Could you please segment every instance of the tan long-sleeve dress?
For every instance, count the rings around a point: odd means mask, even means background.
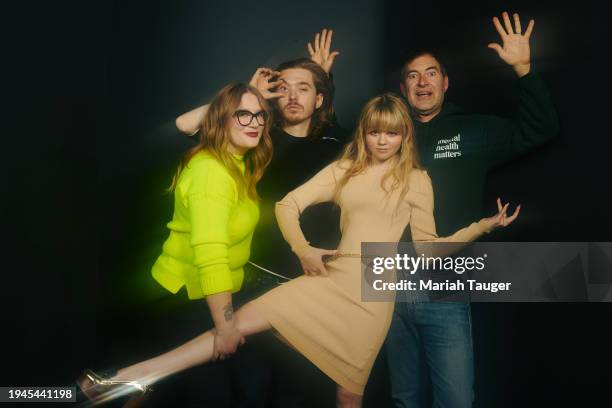
[[[253,301],[256,308],[289,343],[338,384],[351,392],[362,395],[372,366],[389,329],[394,306],[394,302],[365,302],[361,300],[361,262],[359,258],[338,256],[326,264],[328,276],[302,276],[280,286]],[[384,165],[368,168],[364,173],[351,178],[340,192],[337,202],[341,209],[341,224],[342,238],[337,249],[339,254],[360,254],[362,242],[398,242],[407,224],[410,224],[413,241],[471,242],[487,231],[484,222],[474,223],[449,237],[437,238],[433,213],[433,191],[430,178],[424,170],[413,170],[409,177],[410,189],[398,207],[399,190],[387,195],[379,183],[388,167]],[[283,235],[294,251],[298,254],[309,246],[300,228],[299,217],[306,207],[322,202],[333,200],[336,184],[346,167],[334,161],[303,185],[291,192],[276,204],[276,215]]]

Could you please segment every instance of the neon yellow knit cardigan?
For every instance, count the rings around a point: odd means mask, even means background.
[[[252,236],[259,217],[258,205],[248,197],[238,199],[236,183],[224,166],[218,162],[208,152],[202,151],[194,156],[180,174],[174,195],[175,202],[173,218],[167,225],[171,233],[163,245],[162,253],[152,268],[152,275],[161,285],[172,293],[177,293],[185,284],[189,299],[197,299],[221,292],[235,292],[240,289],[244,276],[243,266],[249,259]],[[243,173],[245,167],[242,156],[233,155]]]

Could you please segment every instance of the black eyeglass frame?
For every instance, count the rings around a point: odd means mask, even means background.
[[[236,118],[237,122],[242,126],[249,126],[252,122],[254,117],[257,124],[261,126],[265,125],[265,122],[267,118],[266,112],[262,110],[256,113],[251,112],[247,110],[237,110],[232,116]],[[248,114],[250,115],[249,119],[247,123],[243,123],[240,119],[240,114]]]

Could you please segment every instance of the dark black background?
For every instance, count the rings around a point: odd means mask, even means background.
[[[248,79],[255,68],[306,55],[305,44],[321,27],[335,28],[334,48],[342,51],[333,68],[337,90],[336,107],[341,124],[351,127],[364,101],[383,90],[398,91],[399,55],[413,44],[440,47],[449,57],[450,88],[447,97],[473,111],[510,115],[514,106],[513,73],[486,45],[498,39],[490,18],[506,9],[520,12],[525,26],[527,17],[537,19],[531,45],[534,63],[548,84],[559,113],[562,130],[559,139],[494,172],[488,181],[486,205],[492,213],[496,195],[524,205],[518,224],[498,235],[499,240],[536,241],[612,241],[609,155],[611,145],[607,106],[609,94],[609,24],[602,9],[586,2],[567,4],[541,1],[497,2],[326,1],[312,0],[305,2],[217,2],[197,1],[21,2],[2,6],[3,88],[2,213],[5,221],[2,272],[2,344],[0,385],[67,385],[85,367],[131,362],[158,352],[146,330],[146,310],[163,294],[148,274],[166,236],[165,224],[171,217],[172,199],[164,193],[181,153],[191,144],[173,128],[175,116],[204,102],[226,82]],[[473,305],[477,407],[550,406],[554,403],[573,402],[580,406],[605,406],[612,402],[609,392],[612,336],[608,330],[612,308],[607,304],[477,304]]]

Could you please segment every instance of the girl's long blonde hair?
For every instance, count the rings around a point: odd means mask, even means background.
[[[183,157],[174,176],[169,190],[174,192],[181,172],[193,156],[202,151],[206,151],[225,167],[236,182],[238,189],[239,198],[243,198],[245,195],[254,200],[259,199],[256,189],[256,184],[261,178],[265,168],[270,162],[272,155],[272,144],[269,133],[271,124],[271,111],[267,102],[256,88],[243,83],[234,83],[226,86],[219,91],[213,99],[206,114],[203,119],[200,129],[200,141],[198,145],[190,149]],[[245,170],[243,175],[228,149],[230,141],[230,122],[235,111],[240,104],[242,96],[247,93],[255,95],[266,115],[265,123],[261,138],[257,146],[244,154]]]
[[[361,112],[354,135],[353,141],[346,146],[339,160],[340,165],[347,170],[338,181],[335,194],[337,203],[340,191],[353,176],[363,173],[372,162],[371,154],[367,147],[366,138],[370,130],[399,132],[402,136],[402,141],[400,149],[394,158],[388,159],[396,161],[384,175],[381,181],[381,188],[388,194],[399,189],[400,193],[398,204],[403,200],[409,189],[409,176],[412,170],[422,168],[419,161],[414,138],[414,126],[406,105],[399,97],[391,93],[386,93],[375,97],[368,101]],[[391,184],[387,187],[387,180],[391,180]]]

